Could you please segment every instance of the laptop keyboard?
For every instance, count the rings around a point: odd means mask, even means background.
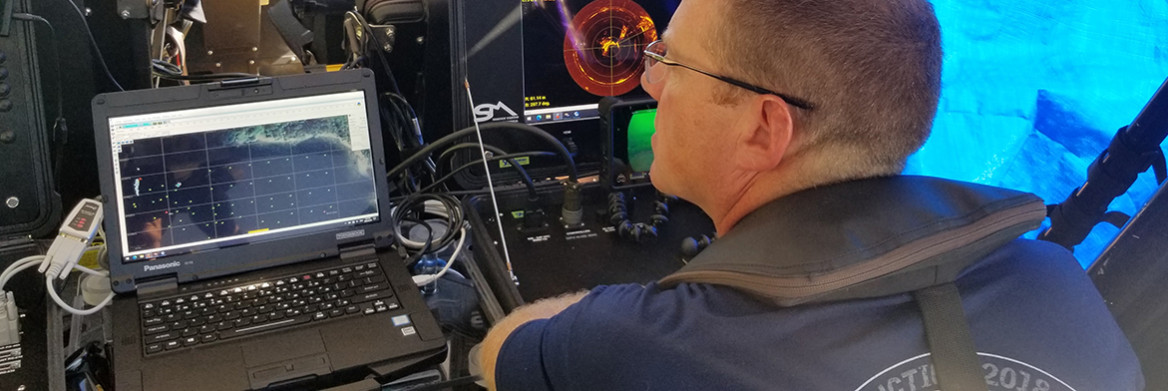
[[[360,316],[398,309],[400,307],[384,274],[376,262],[371,262],[288,276],[266,281],[149,301],[139,302],[145,354],[150,355],[302,324],[346,317]]]

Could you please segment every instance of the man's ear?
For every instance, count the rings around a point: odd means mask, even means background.
[[[747,110],[747,121],[740,121],[745,127],[739,135],[735,147],[734,158],[739,168],[751,171],[767,171],[777,166],[788,153],[794,134],[794,122],[792,108],[782,99],[773,95],[758,95],[743,109]]]

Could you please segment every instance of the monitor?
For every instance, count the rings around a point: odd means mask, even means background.
[[[638,97],[647,95],[640,86],[640,76],[643,69],[642,52],[647,45],[660,37],[681,0],[524,0],[522,12],[524,99],[523,122],[535,125],[596,119],[599,115],[598,102],[607,96]]]

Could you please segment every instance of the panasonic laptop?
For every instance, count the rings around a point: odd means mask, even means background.
[[[114,373],[118,390],[321,388],[374,376],[379,378],[408,367],[440,361],[445,351],[444,337],[397,254],[386,250],[391,237],[389,200],[373,73],[367,69],[103,94],[92,100],[112,286],[117,296],[112,305]]]

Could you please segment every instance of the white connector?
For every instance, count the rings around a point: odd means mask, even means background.
[[[0,346],[5,346],[18,343],[20,342],[19,331],[19,315],[12,292],[0,291],[0,321]]]
[[[59,234],[50,247],[38,270],[50,278],[66,278],[88,248],[100,225],[102,217],[102,203],[92,199],[82,199],[74,208],[68,216],[65,224],[61,226]]]

